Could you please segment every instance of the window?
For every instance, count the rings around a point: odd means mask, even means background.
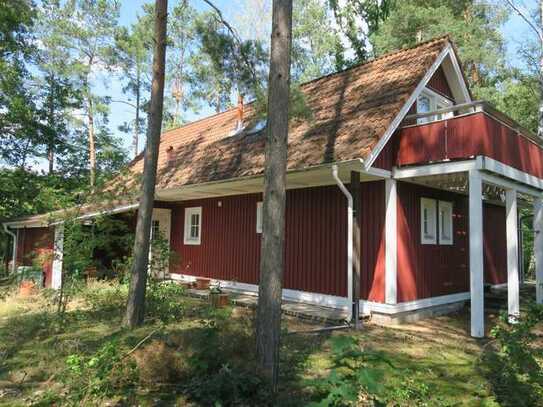
[[[453,245],[453,202],[439,201],[438,205],[439,221],[439,243],[443,245]]]
[[[421,198],[421,244],[437,244],[436,233],[436,207],[437,205],[436,200],[432,199],[425,198]]]
[[[257,234],[261,234],[262,232],[262,202],[257,202],[256,219],[256,232]]]
[[[202,211],[202,207],[193,207],[191,208],[186,208],[185,211],[184,238],[184,244],[189,245],[199,245],[201,242],[201,231]]]
[[[427,88],[422,91],[417,100],[417,113],[426,113],[442,109],[449,107],[453,105],[452,101],[435,92]],[[452,111],[447,113],[443,113],[431,116],[420,118],[417,121],[418,124],[422,124],[437,120],[440,120],[452,117]]]
[[[151,240],[152,240],[156,239],[159,235],[160,231],[160,224],[158,220],[152,220],[151,231]]]

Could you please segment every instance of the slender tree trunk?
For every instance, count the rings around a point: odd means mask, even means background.
[[[282,291],[284,264],[284,245],[286,186],[286,175],[288,140],[288,108],[290,77],[290,64],[292,25],[292,0],[273,0],[270,69],[268,91],[268,113],[266,155],[264,179],[263,224],[258,305],[256,327],[256,346],[258,362],[263,374],[268,377],[274,390],[276,390],[278,378]]]
[[[51,130],[54,126],[54,91],[55,87],[54,82],[54,77],[49,77],[49,86],[50,90],[48,100],[49,109],[48,114],[49,118],[48,116],[49,126]],[[54,136],[52,133],[48,142],[47,148],[48,168],[48,174],[52,176],[54,169]]]
[[[91,188],[94,188],[96,181],[96,152],[95,143],[94,120],[94,116],[92,95],[88,91],[87,96],[87,111],[88,127],[89,149],[90,176],[90,184]]]
[[[149,254],[151,221],[153,208],[160,136],[162,123],[164,88],[167,16],[167,0],[155,0],[155,45],[153,61],[153,74],[146,146],[145,153],[141,198],[140,199],[133,252],[134,260],[131,272],[131,278],[126,313],[125,324],[131,328],[143,324],[145,309],[145,296]]]
[[[137,75],[136,98],[136,111],[134,131],[133,141],[134,153],[134,157],[138,156],[139,140],[139,124],[140,102],[140,92],[141,90],[140,71],[138,67]]]

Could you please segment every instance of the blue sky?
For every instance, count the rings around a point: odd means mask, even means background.
[[[507,50],[510,62],[514,65],[519,64],[516,52],[519,45],[532,35],[526,24],[515,14],[511,13],[510,19],[504,26],[502,30],[507,43]],[[131,142],[131,135],[120,132],[118,128],[122,123],[133,118],[133,110],[129,107],[123,104],[117,103],[112,103],[110,109],[111,110],[109,127],[113,133],[122,137],[124,141],[124,145],[129,149]],[[150,2],[143,0],[126,0],[122,2],[120,20],[120,24],[128,26],[135,21],[138,14],[141,14],[142,4]],[[223,12],[227,18],[232,18],[239,9],[233,1],[225,0],[216,0],[215,3]],[[101,86],[99,92],[111,95],[113,99],[123,99],[119,81],[112,81],[107,89]],[[192,120],[212,112],[208,109],[202,109],[199,113],[198,117],[192,114],[188,115],[187,119]],[[197,1],[193,0],[192,3],[195,7],[201,10],[209,8],[202,0]],[[176,3],[176,0],[170,0],[170,7]],[[532,5],[528,1],[525,5]]]

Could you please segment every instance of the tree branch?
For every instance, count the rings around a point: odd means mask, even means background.
[[[528,17],[527,12],[522,10],[517,5],[516,6],[512,0],[504,0],[506,4],[520,16],[530,27],[535,33],[538,37],[541,43],[543,44],[543,33],[541,29],[537,27],[535,23]]]
[[[114,103],[122,103],[130,106],[134,108],[135,109],[137,109],[137,106],[134,104],[130,102],[122,100],[112,100],[109,102]]]
[[[256,73],[253,66],[249,60],[247,56],[243,50],[242,43],[243,42],[241,38],[235,29],[225,20],[221,11],[211,0],[203,0],[206,4],[212,8],[216,15],[219,21],[230,33],[234,39],[237,44],[239,51],[244,63],[247,67],[252,77],[254,82],[256,83],[257,79]]]

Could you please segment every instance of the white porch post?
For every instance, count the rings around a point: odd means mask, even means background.
[[[52,276],[51,287],[54,289],[60,289],[62,284],[63,253],[64,233],[64,224],[60,224],[55,227],[54,238],[53,264],[52,267]]]
[[[478,338],[484,337],[484,274],[483,269],[484,265],[483,258],[483,223],[482,180],[481,175],[479,170],[469,170],[469,259],[470,281],[471,305],[471,336]]]
[[[507,250],[507,267],[508,303],[508,314],[511,322],[515,321],[519,316],[519,281],[518,258],[518,220],[517,197],[517,191],[514,189],[506,189],[506,228]]]
[[[386,179],[385,184],[386,193],[385,198],[386,211],[385,216],[385,304],[397,304],[397,182],[393,179]]]
[[[539,304],[543,304],[543,198],[539,198],[534,201],[534,216],[533,220],[534,238],[534,252],[536,272],[536,302]]]

